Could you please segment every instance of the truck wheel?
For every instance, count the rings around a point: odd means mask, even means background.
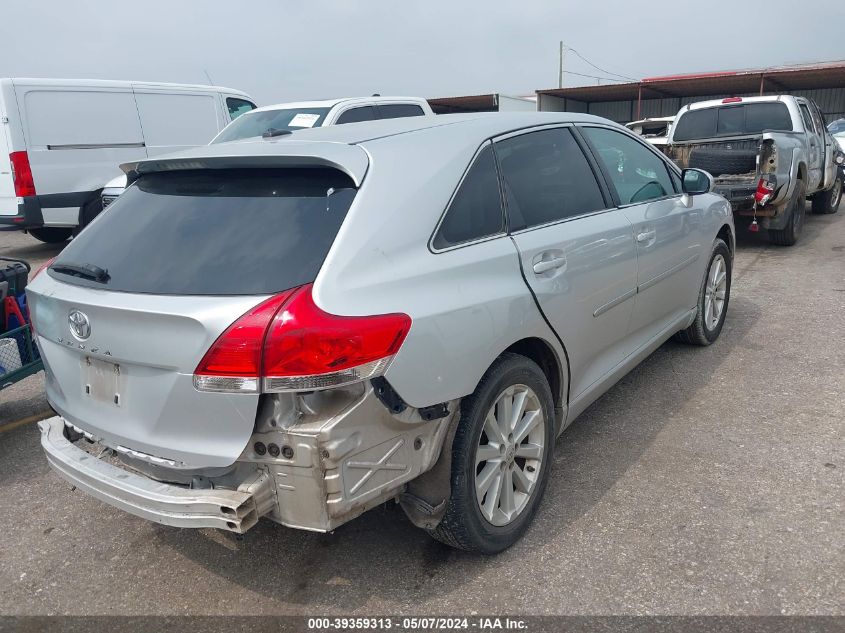
[[[520,355],[508,353],[502,355],[485,374],[474,393],[462,401],[459,421],[452,447],[451,493],[445,515],[437,527],[429,532],[435,539],[454,547],[475,553],[495,554],[513,545],[524,533],[536,512],[547,482],[554,440],[554,411],[551,390],[544,374],[536,363]]]
[[[72,228],[56,227],[42,227],[27,230],[31,235],[40,241],[45,243],[54,244],[63,243],[72,235]]]
[[[842,172],[837,169],[837,177],[832,187],[828,190],[817,193],[812,199],[812,210],[814,214],[833,214],[837,212],[842,196]]]
[[[78,235],[81,230],[83,229],[103,211],[102,200],[99,195],[85,204],[80,208],[78,225],[73,232],[74,235]]]
[[[711,256],[699,294],[696,318],[690,326],[675,335],[675,339],[684,343],[705,346],[710,345],[718,338],[723,327],[727,312],[730,296],[732,272],[732,260],[730,251],[726,243],[720,239],[716,239]]]
[[[795,244],[803,227],[805,214],[806,200],[806,185],[803,180],[799,180],[789,204],[787,224],[784,228],[779,230],[769,229],[769,240],[774,244],[785,246],[790,246]]]

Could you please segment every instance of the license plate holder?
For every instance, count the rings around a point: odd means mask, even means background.
[[[117,407],[124,406],[123,398],[125,391],[125,373],[119,364],[114,363],[90,357],[85,357],[81,364],[82,387],[83,395],[96,401],[110,404]]]

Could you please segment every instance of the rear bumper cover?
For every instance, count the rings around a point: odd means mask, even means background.
[[[76,487],[103,501],[142,518],[170,526],[199,528],[210,527],[241,533],[253,526],[261,515],[268,510],[267,500],[272,500],[273,494],[271,479],[262,471],[257,471],[254,479],[243,483],[237,490],[195,489],[163,483],[118,467],[95,457],[75,446],[64,435],[65,421],[57,416],[40,422],[41,443],[51,467],[63,478]]]

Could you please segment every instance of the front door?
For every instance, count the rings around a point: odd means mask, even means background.
[[[629,353],[646,344],[664,331],[667,326],[694,307],[700,286],[704,232],[701,209],[696,207],[688,196],[681,196],[679,176],[656,151],[631,135],[606,127],[582,127],[581,129],[597,155],[613,188],[621,209],[632,224],[638,263],[637,293],[631,325]]]
[[[636,287],[636,253],[630,223],[624,213],[612,208],[596,177],[593,167],[569,127],[559,127],[517,134],[498,141],[494,144],[504,184],[511,234],[519,253],[524,276],[544,314],[561,339],[568,353],[571,380],[570,399],[575,399],[622,361]]]

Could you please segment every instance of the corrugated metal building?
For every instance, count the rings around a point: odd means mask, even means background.
[[[538,90],[538,109],[542,111],[568,111],[594,114],[622,123],[648,118],[675,115],[681,107],[692,102],[735,96],[752,96],[774,94],[791,94],[812,99],[818,104],[828,121],[845,117],[845,62],[824,63],[754,70],[730,71],[649,78],[638,82],[556,89]]]

